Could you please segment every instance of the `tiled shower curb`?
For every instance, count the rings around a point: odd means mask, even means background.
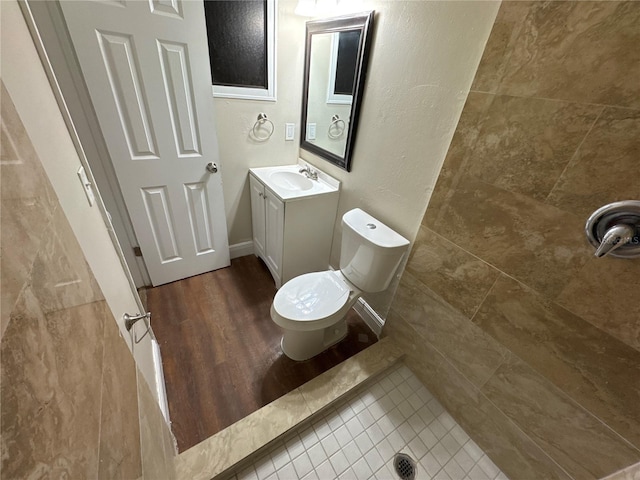
[[[389,338],[384,338],[377,343],[280,398],[200,443],[178,455],[176,462],[177,479],[182,480],[209,480],[222,474],[227,474],[243,460],[264,448],[271,442],[316,414],[371,378],[386,370],[403,356],[401,349]]]

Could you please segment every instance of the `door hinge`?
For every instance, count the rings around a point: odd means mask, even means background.
[[[134,254],[136,257],[140,257],[144,256],[142,254],[141,248],[139,246],[135,246],[136,247],[133,247]]]

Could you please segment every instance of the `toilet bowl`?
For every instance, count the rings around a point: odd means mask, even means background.
[[[340,272],[332,270],[305,274],[294,278],[281,287],[276,294],[271,309],[271,317],[276,324],[283,328],[284,334],[281,343],[283,352],[291,359],[300,361],[313,357],[343,339],[347,333],[345,318],[348,311],[354,305],[361,293],[342,276]]]
[[[344,215],[342,221],[343,230],[340,269],[309,273],[294,278],[285,283],[277,292],[271,307],[271,316],[274,322],[284,330],[281,346],[286,356],[297,361],[308,360],[342,340],[347,334],[346,315],[363,292],[378,292],[387,288],[409,244],[408,240],[360,209],[354,209]]]

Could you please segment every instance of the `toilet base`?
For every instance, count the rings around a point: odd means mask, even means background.
[[[301,331],[285,329],[281,342],[281,347],[284,354],[289,358],[296,361],[302,361],[307,360],[321,353],[345,338],[348,332],[347,324],[345,319],[342,319],[336,323],[323,329],[310,331]]]

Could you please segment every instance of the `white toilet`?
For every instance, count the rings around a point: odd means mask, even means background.
[[[271,316],[274,322],[285,330],[281,343],[285,356],[297,361],[308,360],[343,339],[347,335],[346,315],[363,292],[371,293],[385,290],[389,285],[401,260],[409,245],[408,240],[360,209],[354,209],[344,214],[342,221],[342,235],[340,265],[340,271],[330,270],[305,274],[289,280],[276,293],[271,309]]]

